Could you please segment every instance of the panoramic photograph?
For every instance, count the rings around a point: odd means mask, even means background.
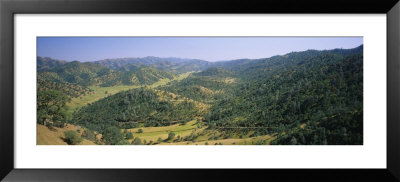
[[[363,37],[358,37],[37,37],[36,112],[37,110],[36,145],[290,145],[363,145]]]

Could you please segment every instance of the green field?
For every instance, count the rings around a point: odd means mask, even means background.
[[[221,139],[213,140],[209,140],[209,138],[216,134],[219,135],[221,134],[217,131],[211,130],[204,130],[208,127],[196,120],[188,121],[186,124],[182,125],[177,124],[169,126],[157,127],[144,127],[132,129],[128,129],[127,131],[132,132],[135,138],[138,137],[143,141],[147,141],[145,144],[153,143],[151,144],[170,145],[204,145],[206,142],[210,145],[220,144],[225,145],[249,145],[254,144],[259,141],[266,141],[268,145],[272,141],[277,137],[267,135],[255,137],[250,137],[246,136],[243,138],[239,138],[239,136],[234,136],[234,138]],[[199,136],[194,140],[187,141],[183,140],[178,140],[178,138],[184,138],[192,134]],[[175,133],[175,137],[171,140],[167,140],[169,132]],[[142,133],[137,132],[140,129],[142,129]],[[157,142],[160,138],[163,142]],[[130,142],[133,142],[131,138]]]
[[[193,142],[185,142],[165,143],[161,143],[161,145],[206,145],[206,143],[209,145],[216,145],[220,144],[225,145],[253,145],[259,141],[265,140],[268,142],[265,144],[269,145],[271,141],[272,141],[277,137],[273,137],[268,135],[263,135],[265,136],[262,136],[246,138],[239,139],[239,138],[228,139],[214,140],[205,140]]]
[[[204,127],[198,128],[196,122],[198,121],[194,120],[193,120],[188,122],[184,125],[175,124],[175,125],[159,127],[146,127],[131,129],[127,130],[133,133],[134,137],[138,137],[143,140],[156,142],[160,137],[163,141],[164,140],[168,138],[168,134],[171,132],[175,133],[175,139],[177,136],[184,137],[190,135],[193,131],[198,130],[198,131],[203,130],[206,128]],[[143,131],[142,133],[138,133],[138,129],[142,129]]]

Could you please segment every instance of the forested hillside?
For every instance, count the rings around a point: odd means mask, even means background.
[[[92,93],[93,91],[87,87],[76,84],[72,84],[65,81],[61,78],[55,73],[49,72],[44,72],[42,73],[38,73],[37,76],[37,90],[43,91],[52,90],[57,90],[68,96],[69,98],[78,97],[82,95],[84,95]]]
[[[273,143],[280,144],[362,144],[363,114],[363,107],[362,103],[363,97],[363,63],[362,48],[359,52],[344,53],[337,51],[311,52],[312,56],[306,54],[296,53],[286,56],[273,58],[260,62],[273,65],[268,67],[262,67],[259,62],[256,66],[249,67],[242,71],[250,73],[241,76],[248,79],[236,87],[235,96],[225,98],[213,106],[211,111],[204,118],[211,126],[227,130],[223,128],[245,128],[241,131],[234,132],[250,132],[246,127],[252,127],[255,135],[278,133],[278,139]]]
[[[134,70],[123,73],[122,79],[122,83],[125,85],[132,85],[143,84],[147,85],[152,84],[162,79],[173,79],[176,75],[172,73],[158,70],[154,68],[150,67],[141,67],[143,68],[134,69]]]
[[[111,59],[87,63],[77,62],[57,62],[38,65],[38,100],[41,104],[38,108],[38,123],[50,125],[54,123],[60,126],[64,122],[84,127],[103,136],[95,143],[102,144],[210,144],[265,144],[288,145],[363,145],[363,45],[352,49],[337,49],[320,51],[312,50],[259,59],[246,59],[218,62],[209,62],[195,59],[161,58],[154,57]],[[93,101],[72,110],[64,105],[71,101],[67,97],[79,99],[86,95]],[[110,88],[113,94],[103,90],[98,88]],[[121,91],[122,86],[135,86]],[[56,103],[52,110],[46,107]],[[147,139],[147,142],[142,141],[139,137]],[[64,113],[73,113],[70,117]]]
[[[156,91],[148,89],[140,89],[134,89],[122,92],[100,100],[83,108],[73,116],[77,125],[78,124],[83,125],[90,129],[102,132],[105,129],[112,126],[121,126],[124,128],[131,128],[138,127],[141,123],[144,126],[164,126],[186,121],[191,120],[200,113],[194,102],[182,97],[177,97],[173,98],[170,96],[166,100],[162,100]]]
[[[152,84],[163,79],[174,79],[175,74],[158,70],[151,67],[143,67],[124,72],[124,71],[113,70],[103,66],[89,62],[83,63],[77,61],[69,62],[60,62],[47,58],[38,57],[37,86],[39,90],[47,90],[51,89],[58,90],[71,97],[78,97],[82,95],[90,94],[93,91],[87,87],[94,86],[109,87],[119,85],[145,85]]]
[[[232,90],[232,86],[236,84],[237,80],[234,76],[234,74],[220,68],[210,68],[201,72],[191,74],[190,76],[180,81],[171,82],[165,86],[159,89],[178,94],[197,101],[206,103],[208,104],[213,102],[224,97],[228,96]]]

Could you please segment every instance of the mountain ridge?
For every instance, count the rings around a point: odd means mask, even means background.
[[[296,51],[284,54],[261,58],[242,58],[229,60],[215,61],[208,61],[200,59],[192,58],[166,57],[147,56],[143,57],[135,57],[113,58],[103,59],[89,62],[85,62],[77,61],[83,63],[93,63],[97,64],[102,65],[111,69],[125,71],[131,71],[131,70],[146,66],[150,66],[163,71],[168,70],[168,68],[163,68],[162,65],[165,64],[169,65],[170,67],[174,66],[178,66],[183,67],[189,64],[196,64],[198,67],[192,69],[191,71],[199,71],[202,69],[206,69],[213,66],[217,67],[228,64],[239,65],[245,64],[250,62],[271,59],[278,57],[283,57],[292,55],[297,53],[312,52],[319,52],[323,53],[328,51],[336,53],[344,53],[355,52],[359,51],[363,49],[363,44],[354,48],[345,49],[339,48],[327,50],[319,50],[311,49],[303,51]],[[37,66],[37,70],[48,69],[43,62],[49,62],[49,64],[54,64],[54,66],[46,66],[52,68],[57,67],[69,62],[75,62],[73,61],[67,61],[55,59],[49,57],[45,57],[37,56],[38,63]],[[175,73],[184,73],[181,71],[185,71],[189,72],[187,67],[186,69],[183,68]]]

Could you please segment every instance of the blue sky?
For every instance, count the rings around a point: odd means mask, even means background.
[[[339,48],[354,48],[364,43],[362,37],[37,37],[37,56],[50,57],[56,59],[71,61],[75,60],[82,61],[93,61],[111,58],[138,57],[154,56],[159,57],[172,57],[202,59],[208,61],[217,61],[238,59],[245,58],[265,58],[277,55],[281,55],[295,51],[302,51],[310,49],[321,50]]]

